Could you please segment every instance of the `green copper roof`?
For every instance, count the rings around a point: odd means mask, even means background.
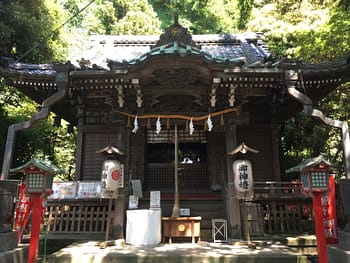
[[[287,173],[294,172],[298,172],[309,169],[323,163],[324,164],[332,168],[339,168],[339,167],[331,163],[327,160],[323,154],[320,154],[319,156],[306,159],[305,159],[297,165],[294,167],[290,168],[286,170]]]
[[[120,62],[112,60],[109,60],[109,65],[126,65],[124,64],[132,65],[144,62],[150,57],[154,57],[166,55],[177,55],[181,57],[192,56],[198,56],[202,57],[209,62],[214,63],[219,63],[234,64],[234,66],[242,66],[246,63],[246,59],[244,56],[240,57],[230,58],[225,58],[217,56],[198,48],[190,45],[185,45],[181,43],[176,42],[172,42],[158,47],[153,48],[149,51],[127,62]]]
[[[26,163],[21,166],[14,168],[10,170],[10,173],[21,172],[25,172],[23,171],[32,165],[40,169],[41,170],[51,173],[55,173],[62,172],[62,170],[52,164],[48,164],[47,162],[42,161],[35,158],[32,158]]]

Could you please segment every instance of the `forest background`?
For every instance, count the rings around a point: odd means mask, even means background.
[[[0,57],[11,57],[21,62],[40,63],[65,62],[82,48],[87,42],[89,34],[160,35],[168,25],[172,25],[174,12],[179,12],[179,23],[188,29],[191,34],[232,34],[249,31],[262,33],[275,59],[292,59],[305,62],[321,62],[350,56],[350,0],[148,0],[1,0],[0,5]],[[281,174],[284,179],[290,179],[284,174],[284,170],[297,164],[304,158],[316,156],[324,152],[332,162],[342,166],[343,160],[340,130],[326,126],[301,112],[281,125],[279,140],[280,152]],[[59,124],[52,113],[47,120],[41,121],[31,128],[17,133],[13,164],[14,168],[34,157],[46,159],[66,171],[59,178],[63,180],[74,180],[75,150],[75,129],[62,120]],[[2,164],[8,125],[29,119],[39,106],[23,95],[7,85],[0,77],[0,164]],[[350,83],[346,83],[314,106],[331,118],[346,121],[350,120]]]

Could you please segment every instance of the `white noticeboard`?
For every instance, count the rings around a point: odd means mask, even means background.
[[[138,180],[131,180],[132,186],[133,194],[135,197],[142,198],[143,196],[142,191],[141,180],[137,179]]]
[[[160,208],[160,202],[161,200],[160,191],[151,191],[150,194],[150,207],[151,209],[155,209]]]
[[[80,198],[100,198],[101,188],[101,181],[95,181],[91,182],[79,182],[78,189],[77,197]]]
[[[77,190],[77,182],[54,182],[52,186],[53,193],[49,196],[48,195],[48,199],[72,199],[76,198]]]

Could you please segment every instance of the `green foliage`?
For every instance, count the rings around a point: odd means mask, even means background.
[[[323,61],[333,59],[348,54],[350,47],[350,29],[349,6],[340,5],[331,1],[300,1],[291,1],[274,1],[253,10],[253,18],[248,24],[248,30],[265,32],[264,34],[271,50],[275,57],[281,57],[313,62]]]
[[[29,1],[0,1],[0,56],[11,57],[15,59],[20,59],[20,62],[32,62],[37,63],[57,61],[65,61],[67,51],[66,36],[60,27],[65,17],[61,10],[54,0],[37,1],[27,0]],[[16,142],[14,152],[13,167],[21,165],[33,157],[40,157],[54,160],[55,134],[52,126],[49,121],[39,121],[34,127],[21,131],[16,134]],[[0,84],[0,124],[0,148],[1,152],[0,157],[0,162],[2,163],[5,148],[8,126],[12,124],[28,120],[37,110],[38,105],[22,94],[7,86],[2,81]]]
[[[275,57],[296,59],[300,61],[317,62],[325,61],[344,56],[349,55],[350,45],[350,28],[349,5],[345,5],[343,1],[324,1],[290,0],[285,1],[273,0],[255,7],[253,11],[253,18],[248,24],[248,30],[255,31],[262,31],[271,50]],[[329,127],[317,120],[301,113],[295,117],[289,120],[282,126],[280,137],[281,168],[282,174],[285,169],[294,166],[304,158],[315,156],[322,152],[328,154],[330,160],[337,164],[342,165],[343,161],[341,136],[340,129]],[[334,92],[314,106],[323,112],[327,117],[344,121],[349,120],[350,102],[348,95],[349,83],[334,91]]]
[[[232,33],[236,32],[240,29],[244,29],[245,25],[249,18],[252,7],[253,0],[209,0],[205,1],[195,0],[174,1],[156,0],[150,0],[151,3],[158,15],[158,16],[162,22],[162,28],[164,29],[173,23],[173,15],[176,11],[179,15],[179,21],[181,25],[189,29],[190,32],[194,34],[203,34],[208,33],[212,34],[219,33]]]
[[[245,29],[246,25],[249,20],[253,6],[254,0],[238,0],[239,18],[237,22],[237,27],[240,31],[241,30]]]
[[[153,34],[159,34],[160,23],[151,5],[150,6],[146,0],[134,0],[130,1],[126,0],[97,0],[89,6],[84,14],[80,14],[70,22],[70,27],[75,29],[79,28],[84,29],[87,34],[95,33],[100,34],[144,34],[148,35]],[[83,0],[71,0],[61,5],[69,12],[78,13],[80,9],[89,4],[89,1]]]
[[[45,62],[54,59],[60,60],[64,58],[65,43],[61,42],[60,35],[60,30],[54,30],[60,23],[61,16],[59,14],[59,10],[55,4],[50,0],[43,1],[28,0],[24,1],[0,1],[0,30],[1,34],[0,41],[0,55],[5,56],[19,58],[23,56],[22,61],[26,61]]]

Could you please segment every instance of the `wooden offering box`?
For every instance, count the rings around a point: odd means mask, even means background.
[[[169,240],[169,244],[173,243],[172,242],[172,238],[175,237],[191,237],[192,241],[192,243],[195,243],[195,238],[197,237],[199,242],[200,240],[200,225],[201,217],[162,217],[163,227],[163,239],[168,238]]]

